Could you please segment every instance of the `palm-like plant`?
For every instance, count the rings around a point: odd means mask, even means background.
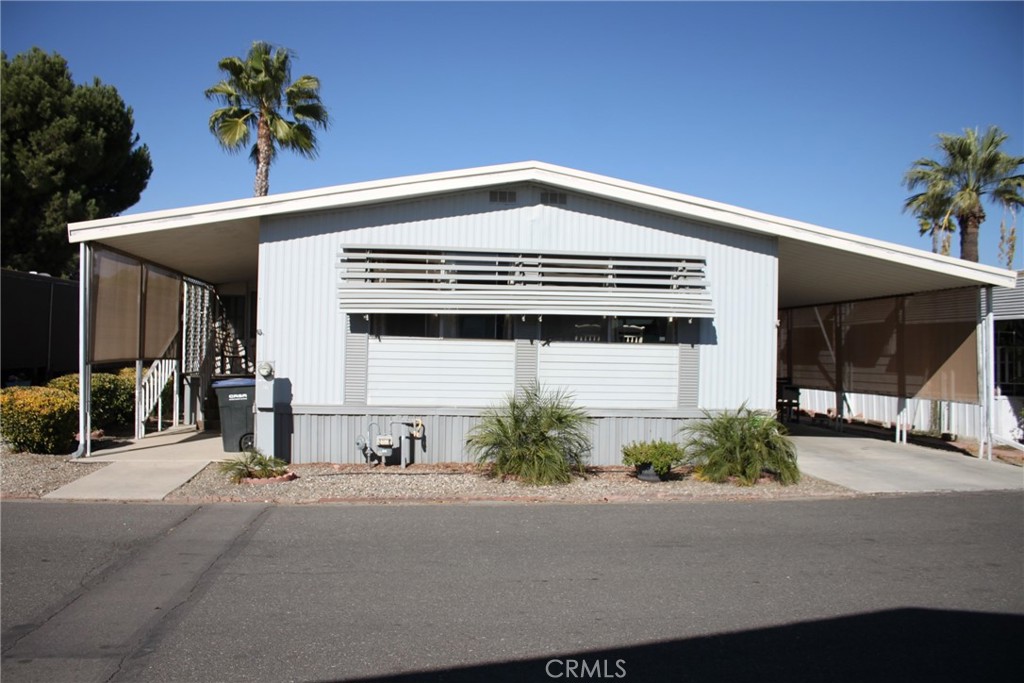
[[[742,485],[754,485],[765,472],[784,485],[797,483],[800,477],[795,446],[788,436],[787,430],[771,414],[752,410],[743,405],[735,412],[725,411],[714,416],[705,411],[704,419],[690,422],[679,431],[687,437],[684,449],[687,460],[695,465],[696,474],[705,480],[720,483],[733,479]]]
[[[329,122],[328,113],[320,98],[320,80],[314,76],[304,75],[291,82],[291,64],[293,53],[285,48],[273,48],[269,43],[257,41],[253,43],[245,59],[233,56],[222,59],[217,65],[228,77],[205,91],[206,98],[220,101],[224,106],[214,111],[209,120],[210,129],[224,149],[237,153],[249,144],[251,134],[255,130],[256,140],[251,148],[250,158],[256,165],[254,196],[266,196],[269,190],[269,169],[279,148],[288,149],[308,158],[315,158],[318,149],[314,128],[326,129]]]
[[[593,420],[581,409],[575,406],[570,396],[565,391],[547,391],[535,384],[524,389],[518,394],[510,394],[502,405],[488,410],[482,415],[480,421],[467,435],[466,446],[477,455],[480,463],[491,463],[493,475],[500,477],[513,476],[525,483],[544,485],[569,482],[573,471],[582,475],[591,446],[588,428]]]
[[[944,154],[941,161],[928,158],[918,159],[904,177],[903,183],[910,190],[922,190],[906,199],[904,210],[913,211],[920,220],[926,220],[934,226],[936,219],[941,226],[948,226],[949,216],[955,217],[960,230],[961,259],[977,262],[979,229],[986,216],[982,203],[985,195],[1008,209],[1024,205],[1024,176],[1018,172],[1024,161],[1024,157],[1007,154],[999,149],[1009,137],[997,127],[991,126],[980,138],[977,129],[965,129],[963,136],[940,134],[937,148]]]
[[[287,463],[279,459],[264,454],[256,449],[251,449],[235,457],[221,462],[218,467],[222,474],[226,474],[233,483],[240,483],[245,479],[267,479],[281,476],[287,473]]]

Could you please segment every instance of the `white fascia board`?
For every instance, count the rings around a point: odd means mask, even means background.
[[[741,208],[640,184],[535,161],[528,161],[460,170],[400,177],[269,196],[131,215],[69,224],[68,235],[71,243],[276,215],[300,213],[398,200],[504,184],[527,183],[546,184],[685,218],[785,239],[790,239],[954,276],[977,283],[1012,288],[1016,282],[1016,272],[934,254],[920,250]]]
[[[296,214],[328,209],[378,203],[421,196],[461,191],[498,184],[530,182],[532,164],[512,164],[355,183],[312,190],[164,210],[68,224],[69,241],[73,243],[166,230],[286,214]]]
[[[603,197],[660,212],[731,228],[755,232],[783,239],[790,239],[963,278],[983,284],[1013,288],[1016,281],[1016,272],[976,263],[806,223],[779,217],[652,187],[539,163],[537,181]]]

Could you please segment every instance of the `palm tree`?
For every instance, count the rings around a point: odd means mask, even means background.
[[[950,255],[951,238],[955,228],[947,208],[938,202],[933,202],[915,208],[915,214],[918,220],[919,231],[922,236],[930,235],[932,239],[932,251],[946,256]]]
[[[961,259],[978,262],[978,237],[980,225],[986,217],[982,202],[985,195],[1006,208],[1024,206],[1024,176],[1017,172],[1024,163],[1024,157],[1008,155],[999,149],[1009,137],[997,127],[991,126],[980,138],[977,129],[964,129],[964,136],[940,134],[937,147],[943,154],[942,162],[926,158],[918,159],[904,177],[903,184],[910,190],[923,190],[905,200],[904,210],[911,210],[922,220],[934,221],[936,217],[942,216],[941,225],[946,226],[951,215],[955,217],[960,228]]]
[[[266,196],[269,190],[269,169],[279,147],[294,151],[307,158],[316,158],[317,146],[314,128],[326,129],[329,122],[328,112],[320,100],[320,79],[304,74],[291,83],[291,64],[293,53],[285,48],[274,48],[269,43],[257,41],[253,44],[244,60],[238,57],[225,57],[217,65],[228,77],[205,91],[206,98],[219,100],[224,106],[214,111],[209,120],[209,128],[224,148],[236,153],[249,144],[251,131],[256,130],[256,141],[249,156],[256,166],[254,196]]]

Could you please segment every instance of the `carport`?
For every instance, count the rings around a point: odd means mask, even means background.
[[[265,262],[261,231],[264,219],[324,215],[367,206],[525,183],[557,188],[607,202],[682,219],[691,224],[767,236],[774,243],[777,274],[775,297],[780,335],[780,379],[834,389],[841,412],[843,392],[869,374],[877,391],[905,399],[923,396],[945,400],[975,400],[984,405],[993,394],[991,287],[1014,287],[1015,273],[1008,271],[621,180],[533,161],[352,184],[300,192],[69,224],[69,240],[80,245],[82,267],[80,357],[84,392],[96,349],[97,312],[111,310],[111,321],[120,319],[115,306],[98,289],[94,264],[107,253],[135,260],[157,282],[161,276],[202,283],[218,288],[254,285]],[[146,351],[146,297],[141,294],[126,306],[139,332],[130,350],[138,361],[162,354],[155,343]],[[814,369],[817,374],[795,371],[792,359],[794,328],[814,341],[808,356],[795,355],[799,366]],[[867,367],[855,354],[863,348],[856,340],[870,338],[879,351],[870,355],[870,373],[853,373]],[[911,363],[910,342],[923,339],[934,341],[923,363]],[[812,311],[802,327],[793,323],[797,310]],[[82,430],[88,433],[87,397],[83,396]],[[153,330],[169,333],[152,319]],[[882,301],[894,302],[881,311]]]

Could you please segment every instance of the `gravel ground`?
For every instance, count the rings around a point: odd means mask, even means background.
[[[110,463],[88,463],[70,462],[70,456],[37,455],[25,453],[11,454],[5,448],[0,454],[0,495],[4,498],[38,498],[97,470]]]
[[[636,480],[632,468],[614,467],[593,469],[586,478],[576,477],[569,485],[539,487],[488,478],[475,465],[413,465],[408,468],[321,464],[290,466],[299,477],[292,481],[275,483],[233,484],[212,464],[187,483],[166,497],[165,501],[196,503],[245,501],[291,503],[352,502],[382,503],[502,501],[584,503],[605,502],[649,502],[704,499],[729,500],[849,497],[857,494],[847,489],[806,475],[798,485],[784,487],[772,482],[764,482],[752,487],[700,482],[678,469],[669,481],[653,484]],[[69,457],[10,453],[5,450],[0,455],[0,495],[4,498],[38,498],[107,464],[71,462]]]
[[[701,482],[679,472],[669,481],[651,484],[636,479],[631,468],[599,468],[565,486],[526,486],[513,481],[503,482],[486,476],[471,465],[414,465],[404,470],[394,467],[373,469],[362,465],[311,464],[291,466],[298,478],[289,482],[274,483],[232,484],[211,465],[164,500],[180,502],[221,501],[266,501],[283,503],[354,502],[377,503],[501,501],[582,503],[613,502],[649,502],[703,499],[738,500],[854,496],[854,491],[807,476],[797,485],[784,487],[770,481],[751,487]]]

